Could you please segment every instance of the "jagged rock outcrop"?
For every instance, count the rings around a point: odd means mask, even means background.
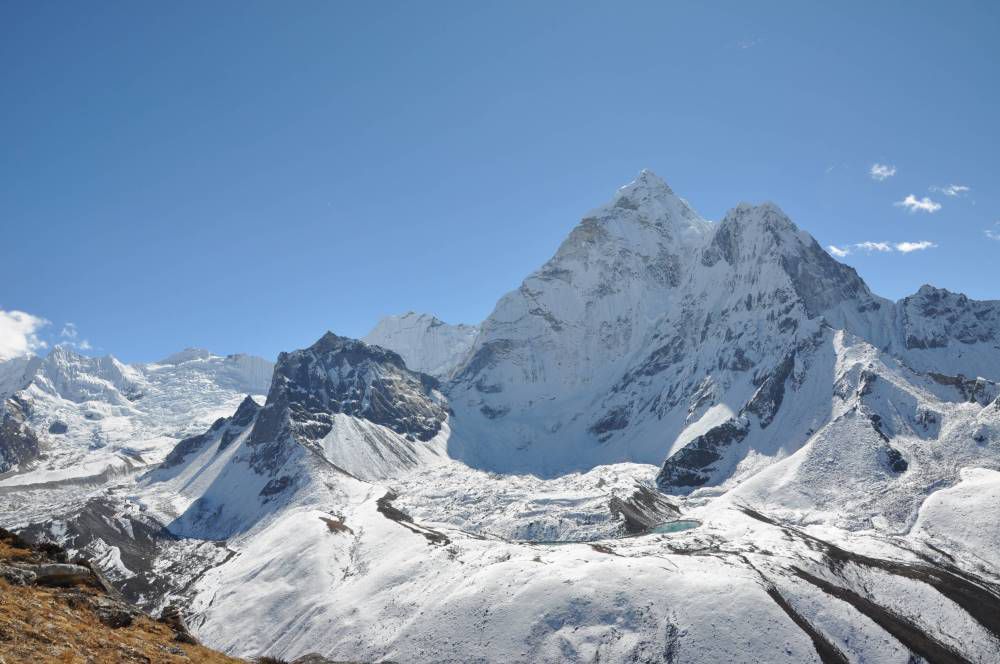
[[[247,396],[240,405],[232,416],[216,420],[207,432],[183,440],[168,453],[161,465],[160,469],[169,469],[182,463],[190,456],[202,450],[216,440],[218,441],[218,451],[224,450],[244,431],[254,422],[262,407],[250,396]]]
[[[40,453],[39,441],[37,436],[28,424],[27,405],[22,399],[11,397],[0,402],[0,473],[6,472],[16,468],[37,458]]]
[[[0,528],[0,576],[6,583],[3,589],[3,607],[0,611],[0,659],[9,662],[74,661],[111,661],[132,664],[143,662],[224,664],[238,661],[197,645],[186,629],[178,631],[157,624],[145,613],[122,599],[92,567],[88,561],[77,560],[70,564],[64,562],[66,552],[54,545],[33,545],[9,531]]]
[[[281,465],[291,452],[289,440],[318,443],[337,431],[338,416],[346,416],[353,422],[371,423],[412,443],[428,441],[440,432],[447,415],[436,380],[429,376],[409,371],[400,356],[392,351],[328,333],[309,348],[279,355],[267,401],[259,416],[248,441],[252,454],[251,465],[260,473],[272,472]],[[371,434],[390,447],[398,447],[391,439],[374,430]],[[391,452],[386,449],[378,454]]]
[[[629,534],[638,534],[646,532],[652,528],[666,521],[675,519],[681,514],[677,506],[654,488],[645,486],[638,486],[632,494],[625,499],[614,495],[609,502],[609,508],[612,515],[621,518],[624,525],[625,532]]]
[[[902,299],[899,303],[900,317],[906,347],[919,349],[942,348],[952,343],[971,344],[993,342],[1000,343],[1000,301],[975,301],[962,294],[955,293],[928,285],[923,285],[916,294]]]
[[[188,399],[213,417],[169,427],[178,444],[159,467],[108,486],[63,488],[64,513],[48,518],[49,486],[34,489],[44,500],[0,493],[34,512],[25,534],[50,537],[93,558],[124,594],[154,609],[184,597],[184,608],[165,612],[166,623],[187,614],[198,637],[245,656],[267,651],[288,659],[316,650],[330,655],[459,661],[676,660],[729,661],[735,654],[761,661],[951,661],[990,661],[999,632],[995,576],[1000,417],[995,340],[976,326],[993,326],[993,305],[932,293],[898,305],[872,295],[854,271],[834,260],[772,204],[736,206],[717,224],[702,219],[661,180],[645,172],[607,204],[586,216],[551,260],[500,302],[457,370],[441,383],[408,367],[399,353],[328,333],[310,348],[281,355],[263,407],[230,391],[226,417],[212,422],[222,407],[189,383]],[[105,380],[119,396],[80,403],[56,396],[36,431],[62,421],[68,428],[39,442],[56,445],[137,417],[179,376],[220,376],[222,360],[195,348],[126,376],[140,391],[127,398],[112,377]],[[658,490],[647,484],[655,470],[629,461],[659,464]],[[18,570],[8,577],[33,584],[35,571]],[[96,450],[121,442],[94,439]]]
[[[664,464],[659,483],[673,492],[725,481],[780,459],[803,446],[830,416],[831,408],[818,397],[835,382],[838,329],[919,371],[992,377],[1000,372],[1000,350],[996,347],[1000,302],[978,302],[927,286],[896,304],[872,294],[854,269],[834,259],[772,203],[736,205],[717,224],[703,220],[658,177],[645,171],[608,204],[586,215],[551,259],[497,304],[447,391],[454,414],[451,453],[472,464],[493,470],[557,474],[623,459]],[[993,396],[980,379],[970,377],[958,386],[978,402]],[[926,437],[940,429],[940,417],[927,408],[915,416]],[[905,454],[882,465],[899,470]]]
[[[29,356],[0,362],[0,471],[27,473],[20,484],[94,482],[140,471],[160,461],[178,441],[201,434],[220,412],[235,408],[245,394],[262,394],[268,390],[273,365],[264,359],[243,355],[217,356],[205,351],[188,349],[158,363],[127,365],[112,356],[91,357],[59,345],[44,357]],[[25,463],[43,455],[39,463]]]

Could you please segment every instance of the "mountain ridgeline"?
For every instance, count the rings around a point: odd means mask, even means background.
[[[316,651],[337,660],[549,662],[574,661],[992,661],[1000,640],[1000,570],[995,525],[1000,511],[1000,305],[927,286],[895,303],[875,295],[853,269],[834,259],[772,203],[738,205],[717,222],[704,220],[659,177],[645,170],[606,204],[586,214],[548,261],[502,298],[480,326],[450,325],[426,314],[387,317],[361,341],[326,333],[308,348],[280,354],[276,362],[189,349],[152,364],[132,365],[55,348],[46,358],[17,358],[0,366],[0,525],[88,557],[127,598],[150,611],[182,605],[197,638],[230,654],[263,653],[290,658]]]
[[[923,373],[1000,380],[1000,302],[978,302],[929,286],[895,304],[873,294],[853,269],[835,260],[773,204],[739,205],[717,223],[704,221],[657,176],[645,171],[609,203],[586,216],[549,261],[497,304],[446,390],[454,413],[451,451],[467,462],[494,470],[556,474],[624,460],[665,464],[658,480],[667,491],[682,491],[732,478],[747,455],[757,457],[752,468],[795,452],[824,424],[837,377],[837,347],[866,343],[881,356]]]

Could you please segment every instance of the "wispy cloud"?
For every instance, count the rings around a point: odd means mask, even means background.
[[[893,250],[891,245],[885,242],[875,242],[867,241],[854,245],[859,249],[871,252],[873,251],[878,252],[890,252]]]
[[[738,40],[735,44],[736,47],[744,50],[752,48],[760,44],[762,40],[754,37]]]
[[[917,242],[900,242],[895,245],[896,250],[903,253],[909,253],[914,251],[918,251],[937,247],[935,243],[928,241],[919,241]]]
[[[934,201],[928,197],[924,197],[918,200],[913,194],[909,194],[904,200],[894,203],[895,206],[906,208],[910,213],[921,211],[929,213],[933,213],[938,211],[942,208],[941,204]]]
[[[964,196],[972,190],[969,186],[956,184],[952,184],[943,187],[935,186],[929,187],[929,191],[941,193],[950,197],[959,197]]]
[[[79,338],[79,333],[75,323],[67,322],[63,327],[59,335],[63,340],[60,345],[68,346],[85,351],[92,350],[93,346],[88,340]]]
[[[38,338],[37,332],[49,322],[44,319],[21,311],[8,311],[0,310],[0,361],[6,360],[27,354],[39,349],[46,347],[46,343]]]
[[[827,248],[830,254],[839,258],[843,258],[857,251],[869,253],[890,253],[897,252],[905,254],[913,252],[938,247],[935,243],[928,241],[906,241],[894,243],[866,241],[848,245],[829,245]],[[996,235],[1000,240],[1000,232]]]
[[[1000,241],[1000,221],[997,221],[994,225],[992,229],[985,229],[984,233],[986,237],[992,240]]]
[[[874,163],[871,167],[869,173],[872,179],[879,181],[883,181],[895,175],[896,173],[896,167],[893,165]]]

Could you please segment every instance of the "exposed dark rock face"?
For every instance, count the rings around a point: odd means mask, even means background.
[[[251,397],[247,396],[240,405],[234,415],[228,418],[221,418],[216,421],[207,432],[183,440],[174,447],[161,464],[161,468],[168,469],[179,465],[192,455],[200,451],[217,438],[221,436],[219,450],[223,450],[254,421],[261,408]]]
[[[746,406],[745,411],[753,413],[758,416],[761,429],[766,428],[772,421],[783,401],[785,390],[785,383],[795,366],[795,355],[794,350],[768,375]]]
[[[129,601],[140,602],[153,594],[149,591],[161,590],[162,580],[155,580],[154,565],[162,544],[176,540],[162,525],[141,515],[127,518],[127,524],[120,519],[114,504],[102,498],[93,498],[68,518],[62,521],[59,528],[65,535],[64,546],[79,551],[85,551],[92,545],[102,543],[118,547],[122,564],[137,574],[118,584],[119,589]],[[49,521],[32,525],[20,532],[23,538],[39,547],[44,547],[51,536]]]
[[[905,472],[908,468],[908,463],[897,449],[890,446],[883,451],[883,456],[885,464],[893,473],[900,473]]]
[[[624,524],[625,532],[629,534],[638,534],[643,533],[660,524],[679,516],[680,512],[677,506],[659,492],[649,487],[639,486],[626,500],[614,495],[610,500],[609,507],[611,514],[622,518]]]
[[[969,402],[979,403],[984,406],[988,404],[1000,394],[1000,385],[983,378],[968,378],[962,375],[952,376],[934,372],[929,372],[929,377],[939,384],[954,386]]]
[[[184,616],[183,607],[177,603],[171,603],[163,609],[158,621],[170,627],[174,632],[176,641],[194,645],[198,644],[198,642],[188,629]]]
[[[589,431],[600,438],[605,435],[613,431],[621,430],[628,426],[629,410],[627,406],[618,406],[610,410],[589,428]]]
[[[399,497],[393,492],[389,491],[376,501],[377,511],[388,519],[397,523],[411,531],[424,537],[430,544],[446,546],[450,543],[450,539],[442,533],[415,523],[410,515],[396,507],[391,502]]]
[[[724,458],[726,449],[744,440],[749,432],[749,423],[745,418],[741,417],[737,419],[731,419],[699,436],[666,460],[657,478],[658,485],[665,490],[689,488],[701,486],[708,482],[717,462]]]
[[[0,577],[15,586],[43,586],[48,588],[71,589],[85,587],[92,590],[88,593],[75,593],[72,598],[78,603],[87,606],[104,625],[113,628],[128,627],[142,613],[139,609],[125,602],[121,596],[89,561],[78,557],[71,563],[65,562],[67,557],[64,549],[49,542],[32,544],[20,536],[0,527],[0,541],[12,550],[19,550],[20,555],[15,559],[0,562]]]
[[[22,464],[37,458],[40,454],[39,441],[36,435],[27,424],[27,404],[18,397],[12,397],[0,403],[0,472],[6,472]]]
[[[993,301],[981,301],[971,300],[966,296],[930,286],[925,284],[913,295],[898,302],[906,347],[912,349],[925,349],[946,347],[951,339],[964,344],[997,341],[1000,328],[1000,303]]]
[[[161,468],[170,468],[181,464],[189,456],[204,448],[204,447],[212,437],[210,432],[186,438],[179,442],[167,455],[161,465]]]
[[[785,255],[781,262],[781,266],[791,279],[797,295],[801,299],[810,315],[815,316],[839,302],[850,300],[860,300],[869,307],[877,309],[879,305],[854,269],[835,260],[811,238],[806,251],[799,255]]]
[[[794,224],[776,205],[766,203],[758,207],[740,205],[730,211],[720,223],[711,243],[702,255],[702,265],[712,266],[721,259],[733,266],[759,259],[760,255],[745,254],[752,244],[745,237],[750,233],[761,233],[767,244],[757,249],[770,252],[779,262],[782,269],[789,277],[796,294],[810,316],[816,316],[842,301],[859,300],[868,306],[877,307],[878,303],[855,270],[833,259],[813,238],[802,235]]]
[[[54,434],[58,435],[67,433],[68,429],[68,425],[64,422],[57,420],[50,424],[48,430],[50,434]]]
[[[292,451],[286,443],[290,437],[311,441],[320,440],[331,431],[335,414],[340,413],[381,425],[414,440],[427,441],[437,434],[448,414],[437,392],[438,382],[430,376],[409,371],[399,355],[381,347],[328,333],[309,348],[279,355],[266,405],[260,413],[248,442],[252,449],[251,465],[260,473],[276,470]]]
[[[289,476],[282,476],[272,480],[270,480],[260,492],[261,497],[268,497],[276,495],[286,490],[293,482]]]
[[[48,563],[33,566],[34,584],[55,587],[64,587],[88,582],[92,575],[91,570],[87,567],[75,564],[61,563]]]
[[[751,413],[757,416],[760,428],[765,429],[770,425],[782,404],[785,394],[786,384],[795,367],[795,351],[793,350],[773,370],[763,375],[758,389],[737,416],[697,437],[665,461],[656,481],[663,490],[683,490],[701,486],[708,482],[717,468],[718,462],[725,458],[730,448],[744,440],[750,431],[750,421],[746,414]]]
[[[485,404],[481,406],[480,411],[482,414],[490,419],[497,419],[502,417],[509,412],[509,408],[503,407],[495,408]]]
[[[624,390],[639,378],[654,376],[668,369],[673,367],[683,359],[686,346],[684,339],[680,336],[673,336],[666,342],[651,352],[643,362],[635,369],[627,373],[613,389],[614,392]]]
[[[245,427],[253,422],[254,418],[261,409],[261,407],[252,397],[247,396],[241,403],[232,417],[230,417],[228,423],[234,426],[241,427]]]

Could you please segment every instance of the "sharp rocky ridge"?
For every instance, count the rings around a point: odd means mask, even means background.
[[[1000,645],[1000,564],[995,531],[1000,475],[1000,305],[927,286],[896,303],[874,295],[854,270],[834,259],[772,203],[737,205],[719,221],[707,221],[655,174],[645,170],[606,204],[586,214],[549,260],[500,301],[481,325],[452,325],[415,312],[386,318],[361,341],[326,333],[308,348],[281,354],[275,362],[188,349],[154,364],[133,366],[63,350],[0,365],[0,496],[4,525],[89,555],[130,600],[152,610],[177,602],[189,607],[192,629],[202,641],[236,655],[265,652],[290,659],[316,650],[335,659],[467,661],[484,654],[487,661],[989,661]],[[654,532],[663,520],[691,530]]]
[[[646,170],[605,205],[586,215],[548,262],[497,303],[447,390],[454,413],[451,451],[470,463],[495,470],[557,474],[623,460],[658,463],[688,447],[682,468],[694,465],[707,471],[707,440],[726,438],[741,443],[730,454],[757,456],[754,466],[792,454],[819,428],[829,394],[803,393],[816,380],[829,392],[837,379],[835,346],[867,344],[881,357],[919,372],[1000,379],[999,302],[979,302],[929,286],[896,304],[874,295],[854,270],[834,259],[772,203],[736,206],[719,222],[706,222],[661,179]],[[678,490],[730,478],[740,459],[732,457],[721,466],[712,461],[711,473],[682,473],[673,462],[660,477],[666,487]],[[779,417],[795,409],[798,418]]]

